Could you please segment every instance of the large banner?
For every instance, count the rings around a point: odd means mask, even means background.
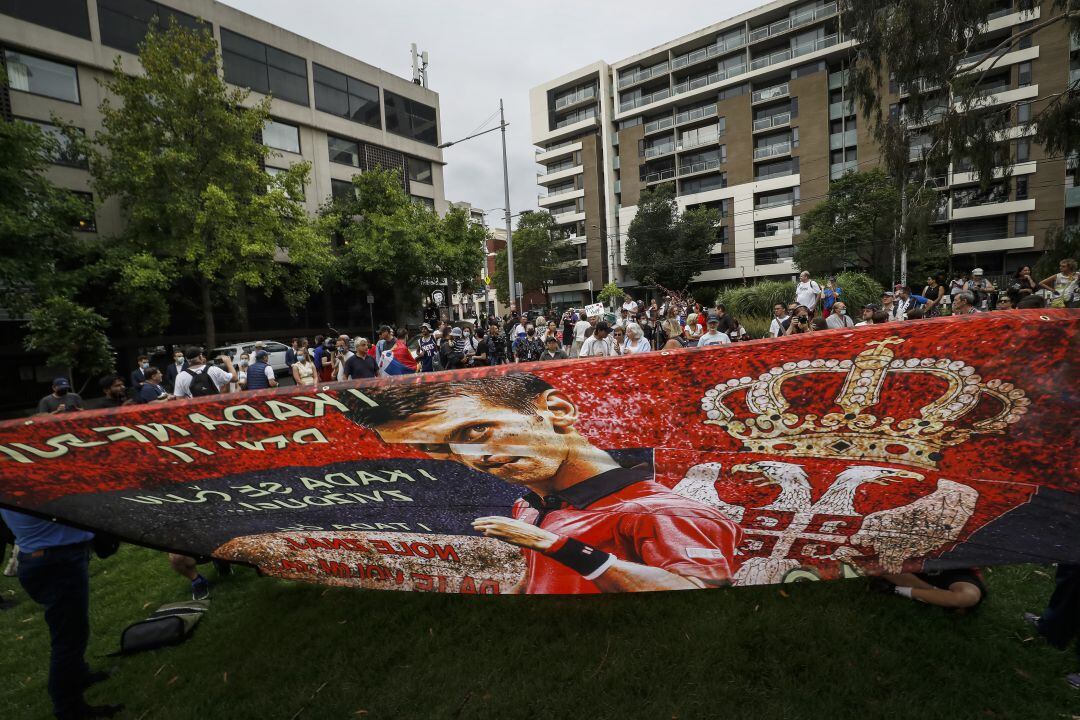
[[[256,565],[267,575],[362,588],[467,593],[581,593],[716,587],[1027,562],[1080,561],[1080,478],[1077,436],[1077,311],[1018,311],[873,326],[733,345],[613,358],[563,361],[264,391],[9,422],[0,425],[0,505],[109,533],[151,547]]]

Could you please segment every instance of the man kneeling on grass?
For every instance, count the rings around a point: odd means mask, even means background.
[[[909,573],[882,576],[885,580],[893,584],[895,593],[906,598],[932,605],[948,608],[963,609],[976,607],[984,600],[987,594],[980,570],[975,567],[933,572]]]

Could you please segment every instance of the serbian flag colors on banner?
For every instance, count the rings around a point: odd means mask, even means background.
[[[1076,365],[1079,311],[1056,309],[1002,312],[842,329],[726,346],[485,368],[229,394],[159,404],[26,419],[0,424],[0,506],[160,549],[251,564],[268,575],[357,588],[475,593],[575,594],[737,586],[1018,563],[1080,562],[1080,476]],[[399,341],[377,359],[388,375],[411,371]]]
[[[415,373],[417,368],[415,359],[413,359],[405,344],[397,340],[392,348],[381,351],[377,358],[378,366],[382,375],[397,376]]]

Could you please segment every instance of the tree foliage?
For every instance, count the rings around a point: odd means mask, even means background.
[[[896,255],[901,245],[907,245],[910,265],[938,267],[946,262],[947,244],[944,238],[930,230],[929,215],[937,205],[937,191],[919,186],[908,187],[908,211],[903,231],[898,234],[901,208],[901,193],[894,181],[878,168],[870,171],[848,173],[832,183],[826,198],[803,216],[803,240],[795,246],[794,260],[797,266],[817,277],[824,277],[849,268],[869,273],[884,285],[892,282]]]
[[[998,62],[1002,54],[1018,48],[1024,38],[1043,28],[1056,25],[1074,33],[1080,31],[1080,3],[1075,0],[1054,0],[1049,13],[1000,41],[986,41],[982,33],[988,14],[1000,4],[991,0],[841,0],[842,26],[856,44],[847,83],[848,96],[856,99],[883,151],[885,165],[894,176],[907,177],[910,171],[911,138],[918,135],[916,175],[926,178],[944,175],[948,163],[971,166],[986,187],[994,177],[993,168],[1009,164],[1009,147],[1002,142],[1003,131],[1011,125],[1015,103],[992,104],[984,82],[1004,66]],[[1080,82],[1074,81],[1062,92],[1033,102],[1028,128],[1036,130],[1036,141],[1043,144],[1048,154],[1065,155],[1080,148]],[[891,116],[887,109],[890,81],[907,92],[902,115]]]
[[[1080,259],[1080,228],[1074,226],[1063,230],[1061,227],[1050,227],[1046,234],[1045,251],[1031,272],[1037,281],[1058,273],[1060,261],[1064,259]]]
[[[30,310],[25,343],[28,350],[35,350],[45,353],[49,367],[67,368],[72,374],[79,370],[89,376],[112,369],[114,365],[114,353],[106,334],[107,320],[97,312],[61,295],[55,295],[45,299]]]
[[[622,299],[626,292],[620,288],[616,282],[612,281],[604,285],[597,297],[597,301],[603,303],[613,303]]]
[[[754,284],[725,290],[716,300],[724,304],[727,311],[741,320],[745,318],[771,318],[776,304],[788,305],[795,300],[796,283],[792,281],[762,281]],[[855,272],[843,272],[836,276],[837,285],[843,290],[842,297],[844,301],[852,311],[869,303],[879,303],[883,290],[883,285],[868,274]]]
[[[393,294],[399,322],[403,322],[410,307],[415,306],[424,280],[445,278],[450,284],[475,282],[484,262],[486,229],[472,222],[464,210],[453,208],[442,218],[424,206],[412,201],[402,187],[399,172],[377,169],[356,175],[351,179],[356,191],[351,197],[332,200],[320,209],[320,223],[324,231],[337,239],[332,272],[337,281],[352,287],[364,286]]]
[[[716,209],[700,208],[679,213],[673,188],[669,185],[663,185],[642,193],[637,212],[627,231],[626,254],[628,268],[633,276],[645,284],[652,284],[676,291],[683,291],[707,263],[712,247],[717,241],[717,228],[720,218]]]
[[[561,263],[568,259],[569,244],[555,225],[551,215],[546,212],[525,212],[520,215],[517,227],[513,233],[514,268],[515,282],[521,283],[523,293],[542,291],[545,296],[545,304],[549,306],[548,284],[556,274]],[[506,304],[509,300],[509,287],[507,253],[505,249],[496,254],[496,270],[492,281],[496,288],[498,300]]]
[[[269,294],[280,287],[291,306],[296,307],[319,285],[332,258],[328,239],[318,231],[299,200],[310,167],[302,162],[272,177],[263,166],[271,152],[261,142],[261,131],[268,117],[269,98],[252,104],[248,91],[229,88],[219,74],[220,55],[208,29],[193,31],[172,24],[166,32],[150,31],[139,51],[142,72],[128,74],[117,57],[113,75],[102,85],[112,97],[102,101],[103,130],[95,135],[91,163],[95,188],[102,197],[118,197],[126,223],[122,232],[108,243],[103,262],[115,278],[114,291],[131,302],[137,314],[159,328],[169,321],[168,297],[185,281],[201,290],[198,305],[203,315],[207,344],[216,344],[212,290],[236,293],[241,287]]]

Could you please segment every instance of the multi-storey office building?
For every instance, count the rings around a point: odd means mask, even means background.
[[[0,88],[0,113],[48,127],[53,114],[90,133],[101,128],[99,105],[105,93],[99,82],[111,74],[114,57],[122,57],[125,68],[138,68],[137,49],[154,17],[191,28],[203,21],[220,45],[225,81],[251,89],[254,100],[270,94],[272,119],[263,130],[263,140],[277,155],[266,162],[271,171],[305,159],[313,166],[304,201],[312,213],[331,195],[351,191],[350,177],[376,165],[400,169],[403,185],[413,197],[443,213],[446,209],[439,135],[439,98],[435,92],[212,0],[55,0],[45,3],[0,0],[0,56],[7,70],[8,88]],[[49,175],[59,186],[89,194],[89,175],[83,162],[59,162]],[[84,230],[111,232],[121,223],[115,204],[105,203]]]
[[[836,2],[779,0],[609,65],[600,61],[533,88],[530,96],[541,208],[548,210],[578,248],[578,259],[569,261],[551,289],[556,302],[584,302],[589,290],[611,280],[633,284],[625,272],[625,238],[643,189],[673,182],[680,209],[705,205],[717,209],[723,218],[710,259],[695,283],[792,274],[793,248],[801,233],[800,217],[826,195],[830,181],[853,169],[865,170],[879,164],[879,151],[865,123],[845,94],[845,67],[853,42],[845,36]],[[1019,125],[1050,96],[1063,90],[1077,71],[1076,42],[1060,23],[1041,29],[998,58],[981,83],[989,102],[1013,106],[1011,177],[988,193],[978,193],[975,180],[966,168],[954,167],[940,180],[946,201],[936,217],[948,234],[956,268],[983,267],[989,273],[1010,271],[1037,258],[1046,228],[1076,219],[1077,194],[1064,190],[1067,166],[1072,173],[1076,164],[1044,156]],[[971,56],[970,70],[983,69],[991,63],[974,64],[1009,35],[1029,27],[1051,10],[1050,3],[1000,0]],[[893,113],[904,113],[904,89],[892,86],[887,100]],[[917,160],[921,138],[913,138],[912,158]]]

